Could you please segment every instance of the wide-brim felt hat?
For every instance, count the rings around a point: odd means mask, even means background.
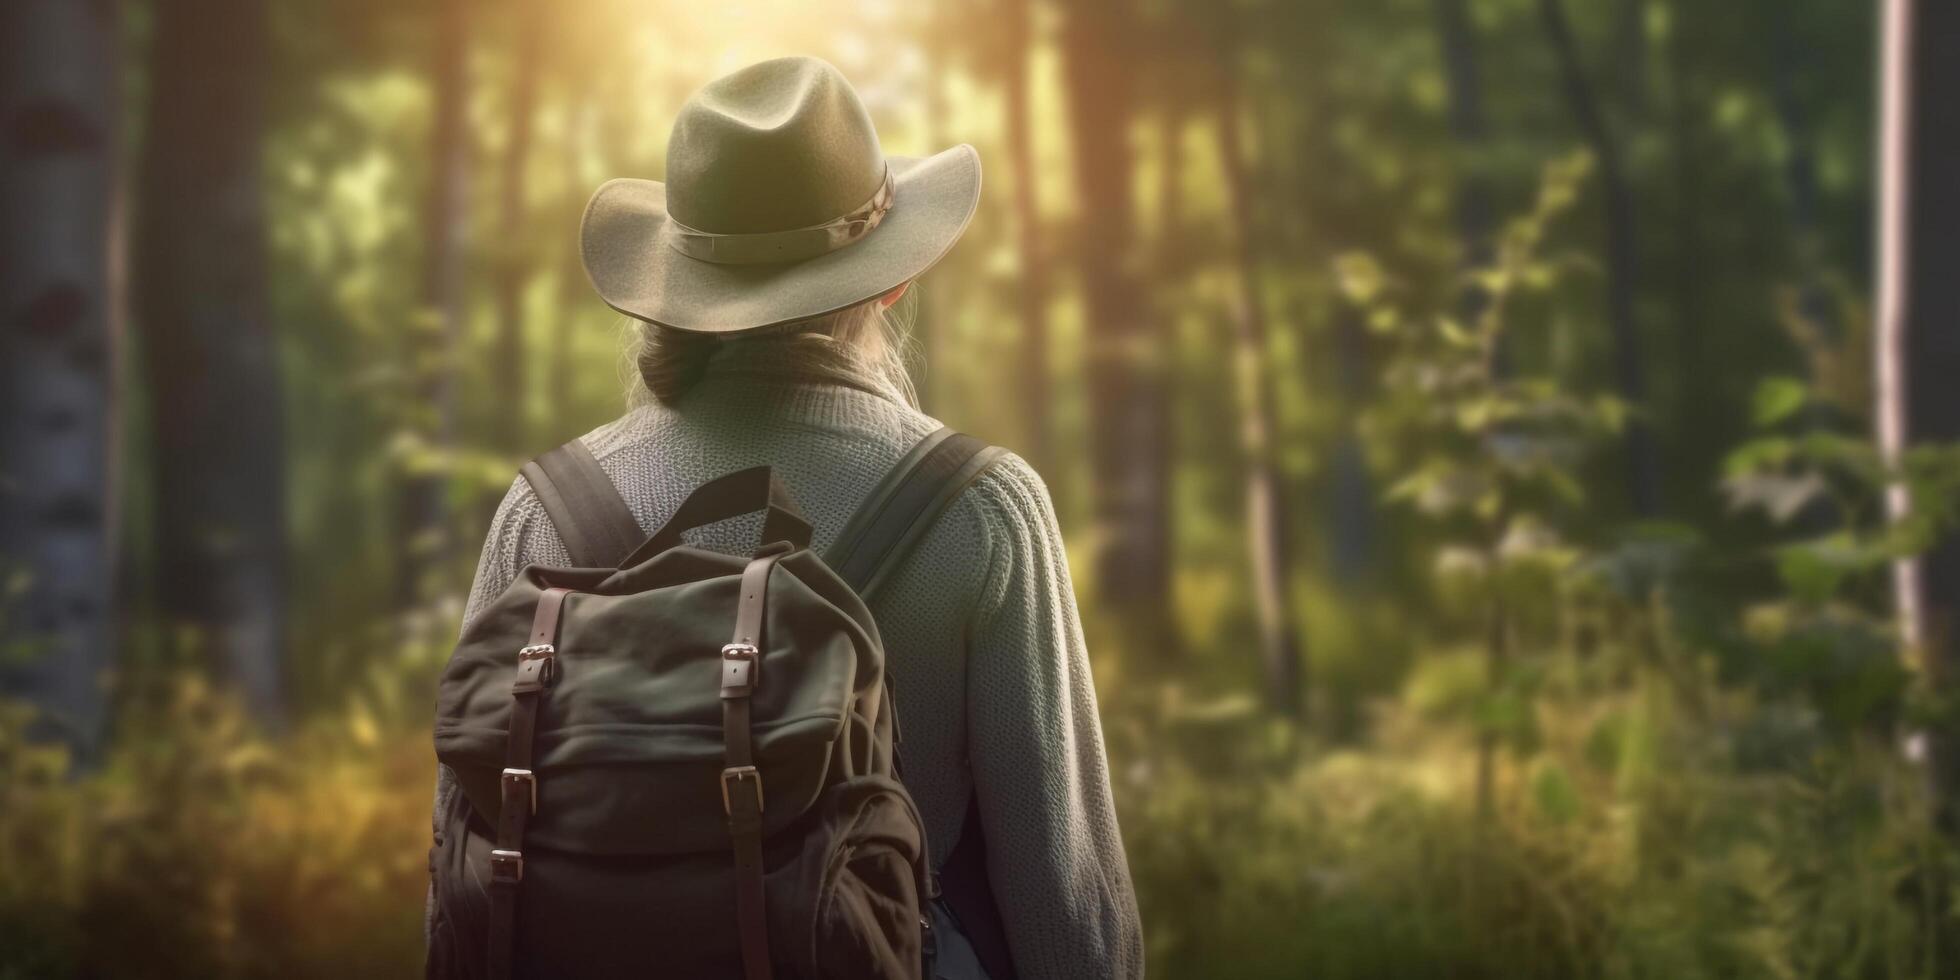
[[[666,181],[619,177],[600,186],[586,208],[580,233],[584,267],[601,298],[615,310],[644,321],[693,332],[736,334],[807,320],[869,301],[920,276],[954,245],[976,211],[981,180],[979,155],[965,144],[923,158],[885,156],[863,102],[837,69],[817,58],[797,57],[761,62],[710,83],[685,101],[668,143]]]

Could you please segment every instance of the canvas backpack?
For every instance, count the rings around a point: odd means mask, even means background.
[[[522,470],[568,549],[574,568],[527,567],[463,634],[439,682],[435,748],[461,789],[438,801],[428,975],[441,978],[582,977],[912,978],[931,974],[936,947],[947,938],[997,980],[1013,974],[987,879],[978,813],[972,807],[950,859],[934,874],[919,813],[900,779],[898,722],[880,634],[865,603],[939,515],[1002,451],[944,428],[916,444],[866,499],[824,556],[809,551],[812,527],[768,466],[734,472],[700,487],[647,539],[593,457],[577,440],[543,455]],[[682,532],[760,510],[764,516],[758,550],[739,558],[683,543]]]

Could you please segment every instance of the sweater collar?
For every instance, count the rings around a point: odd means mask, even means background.
[[[903,399],[890,383],[855,359],[841,354],[829,338],[812,335],[790,335],[731,340],[720,345],[706,364],[700,386],[702,390],[734,389],[758,383],[772,386],[841,386],[903,404]]]

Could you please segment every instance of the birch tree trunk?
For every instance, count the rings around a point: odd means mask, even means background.
[[[191,635],[234,682],[257,714],[277,718],[283,706],[283,658],[286,615],[284,446],[278,349],[266,297],[266,233],[261,170],[267,32],[266,7],[253,0],[173,0],[156,6],[152,88],[133,269],[152,409],[158,609],[172,635]]]
[[[1888,0],[1884,7],[1876,330],[1879,440],[1894,460],[1911,445],[1960,442],[1960,309],[1960,234],[1960,184],[1952,177],[1960,168],[1960,61],[1951,56],[1960,42],[1960,6],[1943,0]],[[1960,534],[1949,532],[1923,555],[1896,563],[1896,598],[1906,644],[1916,655],[1921,679],[1933,703],[1953,704],[1960,693]],[[1915,736],[1942,828],[1960,835],[1960,729],[1950,717]],[[1904,486],[1894,486],[1888,502],[1896,519],[1917,508],[1949,506],[1945,501],[1912,500]]]
[[[18,0],[0,10],[0,112],[6,136],[0,150],[0,328],[0,576],[26,572],[30,587],[18,602],[0,610],[0,629],[37,647],[37,656],[13,673],[8,686],[24,693],[40,708],[39,734],[65,739],[86,758],[98,747],[104,719],[104,674],[114,663],[117,414],[117,358],[121,347],[120,202],[117,163],[120,71],[115,3],[72,0]]]

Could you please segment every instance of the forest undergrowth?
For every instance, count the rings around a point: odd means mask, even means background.
[[[1477,804],[1478,730],[1494,716],[1479,649],[1422,655],[1399,691],[1368,709],[1366,736],[1338,741],[1263,714],[1247,695],[1207,696],[1133,675],[1102,691],[1120,815],[1145,920],[1153,975],[1174,977],[1933,978],[1952,974],[1929,939],[1960,926],[1940,883],[1960,877],[1960,856],[1931,826],[1918,772],[1894,745],[1871,735],[1832,736],[1818,711],[1738,686],[1682,681],[1715,676],[1712,661],[1661,664],[1632,644],[1541,651],[1524,720],[1510,722],[1487,810]],[[404,693],[429,690],[442,650],[433,643],[405,655],[344,703],[276,737],[254,728],[233,698],[179,672],[134,692],[114,747],[98,768],[76,775],[62,751],[25,742],[26,711],[10,707],[0,728],[0,839],[13,859],[0,872],[0,976],[228,977],[411,976],[419,969],[432,762],[423,701]]]

